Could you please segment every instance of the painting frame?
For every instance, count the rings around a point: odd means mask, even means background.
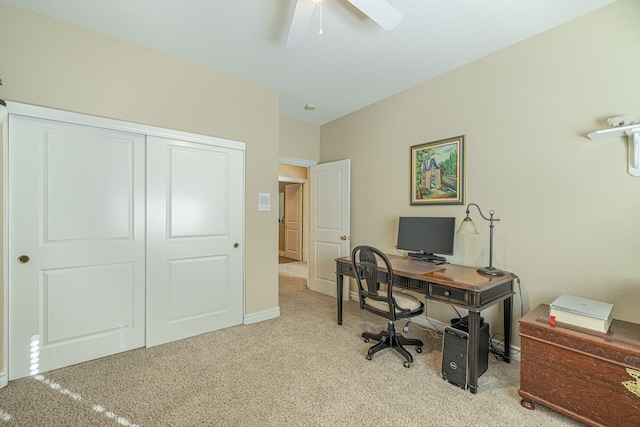
[[[411,146],[411,168],[410,205],[464,205],[464,200],[465,176],[464,172],[465,156],[465,135],[453,137]]]

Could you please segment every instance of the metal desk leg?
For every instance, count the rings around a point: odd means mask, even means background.
[[[511,358],[511,346],[512,324],[512,308],[513,296],[511,296],[503,301],[504,332],[505,337],[504,342],[504,354],[503,361],[510,364]]]
[[[337,309],[338,325],[342,325],[342,311],[343,303],[342,299],[343,289],[343,275],[338,272],[336,274],[337,291],[336,293],[337,305]]]
[[[479,362],[479,346],[480,324],[480,313],[469,311],[469,322],[468,329],[469,333],[468,362],[468,383],[469,391],[474,394],[477,393]]]

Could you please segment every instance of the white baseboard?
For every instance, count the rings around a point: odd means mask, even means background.
[[[243,324],[251,324],[260,322],[280,317],[280,309],[278,306],[277,308],[247,315],[245,315]]]
[[[444,323],[438,320],[424,316],[417,316],[413,318],[412,317],[412,321],[421,326],[430,329],[434,331],[438,331],[442,332],[446,326],[451,326],[447,323]],[[518,347],[511,345],[511,359],[515,360],[520,361],[520,347]],[[359,301],[358,293],[354,292],[350,292],[350,299],[355,301]],[[493,344],[497,346],[501,342],[498,340],[492,339]]]
[[[7,373],[5,370],[4,372],[0,372],[0,388],[2,388],[8,385],[8,378]]]
[[[517,347],[512,345],[511,348],[511,359],[514,360],[520,361],[521,360],[520,357],[521,354],[520,349],[521,351],[520,347]]]

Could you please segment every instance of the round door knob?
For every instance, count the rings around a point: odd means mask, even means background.
[[[30,257],[26,255],[22,255],[18,257],[17,260],[19,263],[24,264],[28,263],[30,261]]]
[[[235,242],[237,243],[234,243],[233,247],[234,245],[234,248],[238,248],[239,247],[239,243]]]
[[[347,240],[347,236],[345,235],[343,235],[339,238],[344,241],[345,240]]]

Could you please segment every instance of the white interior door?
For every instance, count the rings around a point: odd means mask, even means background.
[[[144,315],[145,270],[144,213],[144,136],[136,134],[28,117],[10,115],[8,156],[9,230],[8,242],[9,312],[9,380],[144,346]]]
[[[303,233],[302,222],[303,215],[302,192],[302,184],[287,184],[285,187],[285,257],[300,261],[302,258],[302,237]]]
[[[244,153],[239,150],[149,136],[147,149],[147,347],[243,323],[243,257]]]
[[[311,219],[310,233],[309,284],[310,289],[330,295],[336,296],[335,258],[350,255],[350,159],[311,166],[310,171],[311,197],[310,201]],[[348,296],[348,286],[344,286],[345,292],[343,297]]]

